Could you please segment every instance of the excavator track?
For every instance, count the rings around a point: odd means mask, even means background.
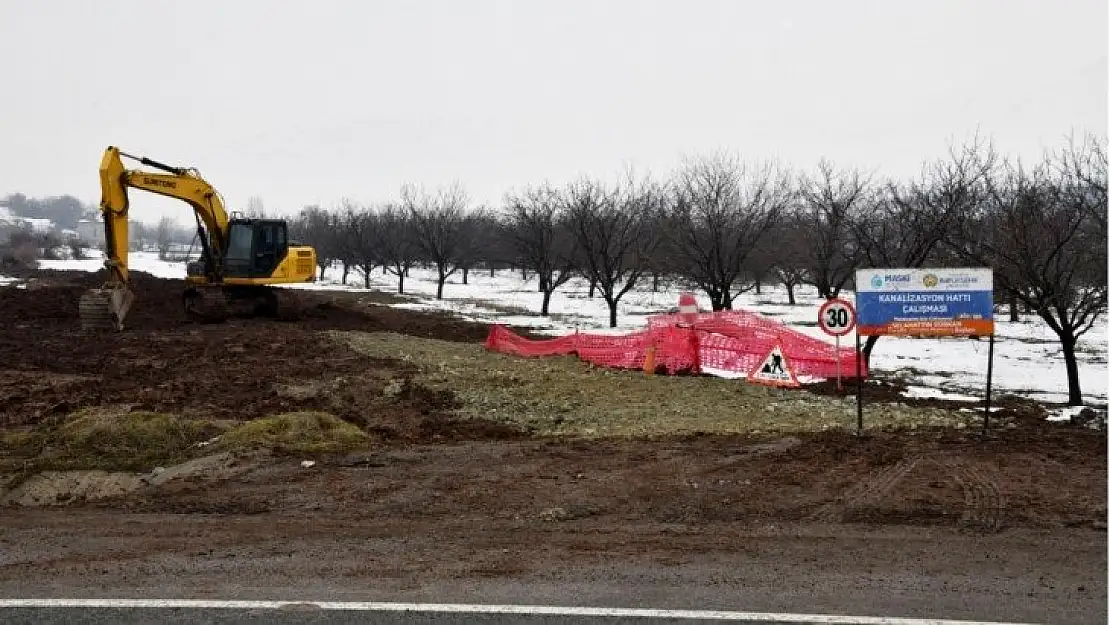
[[[188,288],[183,297],[184,308],[186,317],[190,321],[198,323],[222,323],[229,317],[229,310],[227,298],[221,286],[202,286]]]
[[[284,321],[295,321],[301,319],[304,313],[303,304],[299,295],[296,291],[290,289],[270,288],[272,295],[272,306],[271,315],[277,319]]]

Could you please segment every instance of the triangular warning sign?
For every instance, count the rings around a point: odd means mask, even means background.
[[[780,387],[797,387],[801,386],[779,344],[776,344],[759,364],[750,371],[747,377],[749,382]]]

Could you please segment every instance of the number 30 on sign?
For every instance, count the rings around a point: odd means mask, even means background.
[[[854,306],[846,300],[837,298],[826,301],[819,310],[818,317],[818,326],[826,333],[832,336],[837,337],[846,335],[854,329],[856,324],[856,312]]]

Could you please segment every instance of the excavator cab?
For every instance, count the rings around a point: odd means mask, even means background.
[[[280,220],[252,219],[239,219],[229,222],[229,241],[225,256],[225,278],[261,278],[271,276],[287,254],[287,224]]]
[[[286,257],[290,248],[287,235],[287,223],[283,220],[259,219],[231,219],[228,226],[228,238],[223,260],[223,279],[269,278]],[[188,276],[201,277],[205,275],[205,265],[203,261],[188,264]]]

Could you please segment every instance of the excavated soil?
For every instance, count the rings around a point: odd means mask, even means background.
[[[175,413],[197,418],[239,421],[296,410],[322,410],[375,430],[378,434],[414,440],[512,435],[504,426],[473,421],[462,423],[444,415],[455,403],[453,395],[404,386],[382,411],[381,398],[387,385],[406,378],[410,368],[398,360],[368,358],[319,335],[318,330],[391,331],[452,341],[482,341],[487,328],[441,315],[400,310],[351,299],[305,291],[296,293],[303,313],[296,322],[261,319],[233,319],[223,325],[193,324],[185,321],[180,304],[183,281],[158,279],[142,273],[132,274],[136,298],[124,332],[82,331],[78,317],[78,299],[84,290],[101,284],[102,277],[91,273],[43,271],[22,288],[0,287],[0,307],[6,320],[0,330],[0,425],[29,426],[88,407],[124,406],[134,410]]]

